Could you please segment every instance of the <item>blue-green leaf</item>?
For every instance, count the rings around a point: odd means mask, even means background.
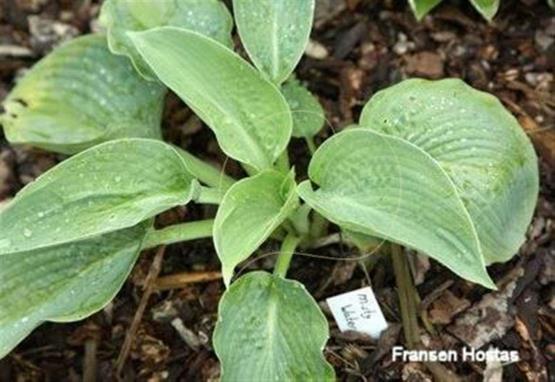
[[[259,170],[270,168],[288,144],[292,129],[292,117],[287,103],[275,85],[262,78],[260,74],[239,56],[219,43],[197,33],[170,27],[165,27],[131,35],[135,46],[163,83],[176,92],[215,133],[220,146],[227,155]]]
[[[491,21],[497,12],[500,4],[500,0],[470,0],[475,9],[485,18],[489,21]]]
[[[413,12],[419,21],[443,0],[409,0],[409,3]]]
[[[279,84],[287,79],[299,61],[307,45],[312,25],[315,4],[315,0],[233,0],[234,12],[239,34],[245,48],[255,65],[271,79],[274,83]]]
[[[107,48],[105,35],[88,35],[71,41],[54,51],[35,65],[18,83],[3,103],[6,112],[0,116],[0,120],[9,142],[29,144],[38,147],[67,154],[72,154],[108,140],[127,137],[161,138],[160,125],[165,89],[162,85],[147,82],[135,72],[130,63],[123,58],[112,55]]]
[[[215,329],[213,341],[215,350],[222,364],[222,382],[267,381],[319,381],[326,382],[335,380],[334,370],[321,353],[329,336],[327,321],[314,300],[307,292],[302,284],[263,272],[252,272],[240,278],[227,290],[220,301],[218,322]]]
[[[174,206],[185,204],[192,199],[197,191],[196,182],[188,172],[180,155],[170,146],[160,141],[141,139],[125,139],[104,143],[82,152],[51,169],[21,191],[0,214],[0,256],[56,246],[131,227]]]
[[[0,359],[5,356],[36,327],[45,321],[66,322],[80,320],[103,308],[116,294],[127,277],[140,251],[142,241],[151,223],[146,222],[133,227],[82,241],[65,244],[44,249],[9,254],[0,256]]]
[[[309,138],[314,136],[321,130],[325,123],[325,118],[324,111],[317,98],[312,94],[296,80],[292,79],[287,81],[281,88],[282,92],[288,103],[293,117],[293,130],[292,135],[297,138]]]
[[[127,33],[131,31],[142,31],[163,26],[174,26],[198,32],[216,40],[225,45],[230,47],[234,44],[231,39],[231,32],[233,25],[232,17],[225,5],[219,0],[106,0],[101,8],[100,22],[108,30],[108,40],[111,51],[115,54],[129,56],[137,70],[147,79],[156,79],[155,75],[136,50]]]
[[[302,199],[331,221],[349,230],[390,240],[423,252],[434,258],[462,277],[489,287],[496,287],[487,274],[477,235],[469,215],[452,182],[436,161],[419,148],[402,139],[377,133],[367,129],[354,128],[343,131],[325,142],[314,154],[309,167],[309,177],[319,188],[314,191],[309,180],[300,184],[298,190]]]
[[[523,242],[536,205],[539,185],[537,159],[532,145],[516,120],[494,96],[473,89],[460,80],[429,81],[416,79],[406,81],[376,94],[364,108],[360,122],[362,126],[409,141],[433,157],[453,182],[470,215],[478,234],[486,264],[505,261],[513,256]]]
[[[296,194],[294,177],[292,173],[287,175],[270,170],[249,178],[244,179],[234,184],[226,193],[217,213],[214,225],[214,243],[222,265],[222,271],[225,284],[229,285],[235,268],[240,262],[248,258],[295,209],[298,205],[298,198]]]

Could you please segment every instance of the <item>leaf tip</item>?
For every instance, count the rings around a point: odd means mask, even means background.
[[[497,291],[498,289],[497,285],[494,283],[492,279],[488,275],[487,279],[483,279],[485,280],[480,284],[483,285],[485,287],[494,291]]]
[[[413,13],[415,17],[418,22],[422,22],[423,18],[425,17],[428,12],[423,12],[413,11]]]
[[[482,266],[481,269],[482,271],[477,274],[473,277],[471,277],[468,275],[462,275],[460,276],[470,281],[478,284],[482,286],[491,290],[498,290],[498,288],[494,281],[493,281],[489,275],[485,266]]]

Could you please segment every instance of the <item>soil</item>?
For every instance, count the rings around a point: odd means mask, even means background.
[[[429,326],[422,330],[422,342],[430,349],[457,349],[469,345],[519,350],[521,361],[500,367],[482,362],[450,362],[432,365],[392,362],[391,347],[405,344],[389,256],[376,255],[357,262],[348,260],[361,255],[341,242],[312,251],[312,256],[295,256],[289,276],[304,283],[326,312],[325,298],[371,284],[391,326],[378,341],[352,333],[341,333],[327,311],[332,336],[324,351],[341,381],[433,380],[546,381],[555,376],[555,147],[553,75],[555,64],[555,15],[543,0],[503,0],[495,21],[489,25],[464,1],[446,1],[420,23],[415,21],[405,1],[319,0],[310,47],[297,70],[298,77],[317,95],[327,111],[328,126],[317,138],[318,143],[356,120],[363,104],[377,91],[408,77],[440,78],[459,77],[475,87],[495,94],[517,117],[535,145],[540,158],[541,193],[527,241],[512,261],[488,269],[501,290],[493,293],[458,278],[439,265],[424,258],[410,255],[421,301],[420,308]],[[224,289],[218,274],[219,264],[209,239],[167,247],[158,278],[153,277],[152,266],[162,259],[153,252],[144,252],[119,295],[102,311],[76,324],[43,324],[0,363],[0,381],[105,381],[116,379],[115,365],[144,293],[149,292],[143,314],[137,321],[126,362],[121,363],[120,380],[217,381],[220,369],[210,341],[216,318],[218,301]],[[0,102],[26,69],[61,42],[97,28],[98,1],[91,0],[0,0]],[[223,156],[209,130],[173,95],[169,95],[163,125],[165,138],[214,163],[225,163],[230,175],[243,176],[239,166]],[[0,135],[0,203],[7,201],[23,186],[65,157],[24,147],[10,147]],[[213,209],[193,205],[168,211],[157,219],[160,226],[212,216]],[[271,269],[275,244],[270,242],[254,256],[258,259],[243,269]],[[294,141],[289,152],[301,175],[310,159],[303,141]]]

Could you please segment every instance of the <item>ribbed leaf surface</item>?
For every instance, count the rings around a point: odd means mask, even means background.
[[[198,32],[216,40],[227,46],[232,46],[231,33],[233,22],[231,15],[225,5],[219,0],[106,0],[101,8],[100,22],[108,31],[108,40],[110,48],[113,53],[129,57],[138,71],[147,79],[156,79],[156,76],[135,48],[127,33],[141,31],[163,26],[173,26]]]
[[[189,202],[194,194],[196,183],[188,173],[181,157],[172,147],[160,141],[140,139],[127,139],[108,142],[94,147],[74,156],[50,170],[22,190],[0,214],[0,256],[68,243],[133,226],[168,209]]]
[[[177,93],[215,133],[220,146],[228,156],[261,170],[269,168],[284,150],[290,139],[292,127],[292,120],[290,111],[286,101],[275,86],[261,77],[260,73],[232,51],[212,40],[196,33],[175,28],[166,27],[131,35],[137,49],[151,66],[161,81]]]
[[[101,35],[89,35],[75,39],[57,49],[36,64],[16,85],[3,104],[6,111],[0,118],[8,140],[13,143],[23,143],[50,150],[68,154],[73,154],[107,140],[129,137],[161,138],[160,125],[165,88],[158,84],[147,82],[137,74],[128,60],[111,54],[106,45],[106,37]]]
[[[417,146],[433,157],[454,183],[475,225],[487,264],[507,260],[515,254],[525,238],[525,234],[536,204],[538,192],[538,175],[537,158],[530,142],[516,120],[495,97],[473,89],[460,80],[449,79],[440,81],[409,80],[376,94],[364,108],[360,122],[361,126],[402,138]]]
[[[315,0],[233,0],[235,19],[241,39],[250,57],[257,67],[269,77],[274,83],[279,84],[287,79],[299,61],[307,45],[312,25],[315,4]]]
[[[218,210],[214,226],[214,243],[222,265],[224,280],[228,286],[233,275],[234,269],[240,262],[248,258],[293,211],[298,204],[298,198],[295,191],[295,182],[292,174],[286,175],[273,171],[267,171],[253,177],[244,179],[234,184],[227,192]]]
[[[103,308],[116,294],[127,277],[139,253],[142,241],[150,224],[148,221],[137,226],[99,237],[49,248],[0,256],[0,359],[6,355],[36,327],[45,321],[53,321],[64,322],[80,320]]]
[[[222,382],[265,381],[334,381],[334,372],[321,353],[328,338],[328,323],[314,300],[299,282],[288,280],[262,272],[254,272],[241,277],[226,292],[220,301],[219,316],[213,339],[215,350],[222,364]]]
[[[469,215],[452,182],[438,164],[426,153],[410,143],[399,138],[383,135],[367,129],[354,128],[341,132],[325,142],[315,153],[309,167],[309,178],[320,188],[313,190],[309,181],[300,184],[298,190],[303,199],[321,214],[337,224],[350,230],[387,239],[421,251],[436,259],[462,277],[489,287],[494,286],[486,271],[477,235]]]

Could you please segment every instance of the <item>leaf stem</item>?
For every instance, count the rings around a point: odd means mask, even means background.
[[[391,248],[392,261],[395,275],[402,319],[403,328],[405,339],[409,348],[413,349],[420,343],[419,334],[419,330],[417,318],[417,309],[415,297],[415,288],[407,259],[400,246],[392,243]]]
[[[221,170],[201,160],[179,147],[174,146],[185,162],[188,170],[203,183],[212,187],[226,190],[234,184],[235,180],[227,175]]]
[[[288,219],[291,223],[296,233],[304,238],[309,235],[310,231],[310,221],[308,216],[312,210],[308,204],[302,204],[290,215]]]
[[[274,274],[283,278],[285,278],[286,275],[296,248],[301,240],[298,236],[292,234],[288,234],[283,241],[280,249],[280,253],[276,262],[274,269]]]
[[[250,177],[257,175],[259,172],[256,168],[245,163],[242,163],[241,165],[246,173]]]
[[[289,172],[290,170],[290,165],[288,153],[287,149],[285,149],[285,150],[278,158],[276,162],[276,166],[279,171],[285,173]]]
[[[313,156],[317,149],[317,147],[314,141],[313,137],[307,137],[309,136],[305,137],[305,141],[309,150],[310,154]]]
[[[391,250],[393,266],[397,284],[401,313],[404,334],[408,349],[422,349],[421,344],[417,316],[417,295],[407,258],[399,245],[391,243]],[[460,378],[450,370],[441,364],[433,362],[424,362],[426,366],[433,375],[435,380],[450,382],[461,382]]]
[[[214,220],[209,218],[208,220],[204,220],[179,224],[171,226],[158,230],[151,230],[147,235],[144,241],[142,249],[147,249],[159,246],[160,245],[166,245],[186,241],[211,237]]]
[[[220,189],[201,186],[199,192],[199,194],[195,200],[195,202],[203,204],[220,204],[224,196],[225,192]]]
[[[313,241],[325,235],[328,229],[329,225],[329,221],[322,216],[317,211],[313,210],[312,213],[312,220],[310,228],[310,236]]]

